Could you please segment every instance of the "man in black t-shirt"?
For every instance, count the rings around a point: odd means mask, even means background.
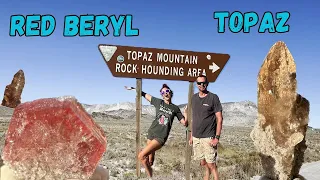
[[[190,145],[193,144],[194,158],[196,160],[200,160],[201,166],[204,166],[206,171],[204,179],[209,179],[212,172],[215,180],[219,179],[217,167],[216,163],[217,151],[217,145],[219,141],[220,136],[222,127],[222,107],[219,98],[216,94],[212,93],[207,90],[208,82],[206,76],[202,75],[197,78],[197,85],[199,92],[193,95],[191,103],[192,105],[192,130],[190,134]]]

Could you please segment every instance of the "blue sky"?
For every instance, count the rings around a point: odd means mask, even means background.
[[[20,69],[24,70],[26,77],[26,83],[22,98],[24,102],[40,98],[67,95],[74,95],[83,103],[94,104],[123,102],[127,101],[134,102],[136,93],[122,89],[124,85],[135,86],[135,79],[114,78],[109,71],[97,47],[98,44],[113,44],[171,49],[226,53],[230,54],[231,58],[218,78],[216,82],[211,84],[209,90],[219,95],[222,102],[249,100],[257,103],[257,75],[264,59],[270,48],[275,42],[280,40],[285,42],[293,55],[297,66],[298,92],[308,99],[311,105],[310,120],[311,126],[320,128],[320,115],[317,111],[320,107],[319,88],[319,78],[320,74],[318,57],[320,57],[319,44],[320,38],[318,13],[320,3],[314,0],[296,1],[283,0],[281,1],[271,0],[264,2],[251,0],[203,1],[170,1],[166,0],[149,2],[123,0],[123,1],[92,1],[74,0],[64,1],[60,0],[52,1],[22,1],[13,0],[1,2],[0,11],[0,56],[0,93],[2,93],[6,85],[10,83],[13,75]],[[140,37],[114,37],[110,35],[106,37],[76,37],[66,38],[62,36],[64,15],[103,14],[109,15],[133,14],[133,26],[140,29]],[[252,28],[250,34],[233,34],[228,31],[224,34],[217,33],[217,20],[212,19],[214,11],[239,11],[244,12],[255,11],[261,16],[266,10],[275,13],[281,11],[289,11],[291,16],[288,22],[291,32],[282,34],[257,34],[257,27]],[[49,37],[9,37],[9,21],[12,14],[50,14],[55,16],[57,23],[55,32]],[[187,103],[188,82],[149,80],[143,80],[143,90],[158,97],[159,89],[162,83],[167,83],[175,92],[174,103]]]

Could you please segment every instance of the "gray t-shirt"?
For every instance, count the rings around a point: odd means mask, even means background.
[[[194,94],[192,98],[192,136],[198,138],[203,138],[214,137],[216,132],[216,125],[217,127],[216,117],[215,113],[220,111],[221,113],[222,111],[222,107],[219,98],[216,94],[209,92],[208,93],[205,97],[201,98],[199,97],[199,93]]]
[[[151,103],[156,109],[156,115],[155,119],[149,129],[148,132],[153,134],[160,138],[167,139],[171,129],[174,118],[175,117],[177,117],[179,121],[184,117],[181,112],[179,107],[171,103],[172,104],[165,104],[164,100],[153,97],[151,99]]]

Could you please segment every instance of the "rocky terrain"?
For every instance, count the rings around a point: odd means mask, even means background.
[[[224,113],[224,125],[220,142],[219,154],[218,159],[219,170],[221,174],[221,179],[239,179],[244,180],[249,179],[254,176],[262,174],[262,170],[259,157],[250,138],[250,133],[256,119],[257,108],[254,103],[247,101],[237,102],[223,103]],[[100,164],[107,166],[110,171],[110,179],[135,179],[135,134],[136,130],[135,119],[135,103],[119,103],[110,105],[83,105],[96,121],[104,130],[107,136],[107,150],[100,162]],[[184,179],[184,158],[186,142],[186,132],[184,127],[176,121],[172,129],[169,139],[164,147],[157,152],[154,165],[155,175],[154,179],[162,179],[175,180]],[[320,132],[316,129],[310,129],[307,132],[307,142],[308,148],[306,151],[305,162],[320,161]],[[146,142],[146,133],[153,119],[154,107],[146,105],[143,106],[141,124],[141,137],[142,147],[144,147]],[[5,134],[13,109],[0,106],[0,150],[2,150]],[[199,167],[199,162],[192,161],[191,168],[193,180],[202,179],[202,171]],[[142,167],[142,179],[147,179],[145,174]],[[183,108],[184,104],[179,106]]]

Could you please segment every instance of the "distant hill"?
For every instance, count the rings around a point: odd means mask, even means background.
[[[223,124],[228,126],[243,127],[251,127],[254,125],[257,118],[257,108],[256,104],[250,101],[241,101],[239,102],[228,102],[222,103],[223,109],[223,113],[224,119]],[[135,119],[135,103],[129,102],[122,102],[124,103],[108,104],[82,104],[82,105],[90,115],[91,114],[95,118],[106,118],[118,120],[126,120]],[[0,105],[0,120],[9,122],[13,113],[14,109],[3,106]],[[153,119],[155,114],[155,108],[150,105],[142,105],[142,117],[145,119]],[[312,131],[320,132],[320,129],[315,128],[308,126],[308,129]],[[187,103],[178,105],[182,111],[186,104]]]
[[[223,109],[223,113],[224,119],[223,124],[229,126],[239,126],[248,127],[253,126],[255,121],[257,118],[257,108],[256,104],[250,101],[243,101],[239,102],[232,102],[222,103]],[[116,119],[131,119],[135,118],[135,103],[127,102],[111,104],[97,104],[93,105],[83,104],[83,106],[90,115],[91,113],[93,117],[107,117],[112,118],[112,115]],[[151,105],[142,105],[142,116],[149,118],[153,118],[155,114],[155,108]],[[177,106],[179,106],[182,112],[185,104],[181,104]]]

